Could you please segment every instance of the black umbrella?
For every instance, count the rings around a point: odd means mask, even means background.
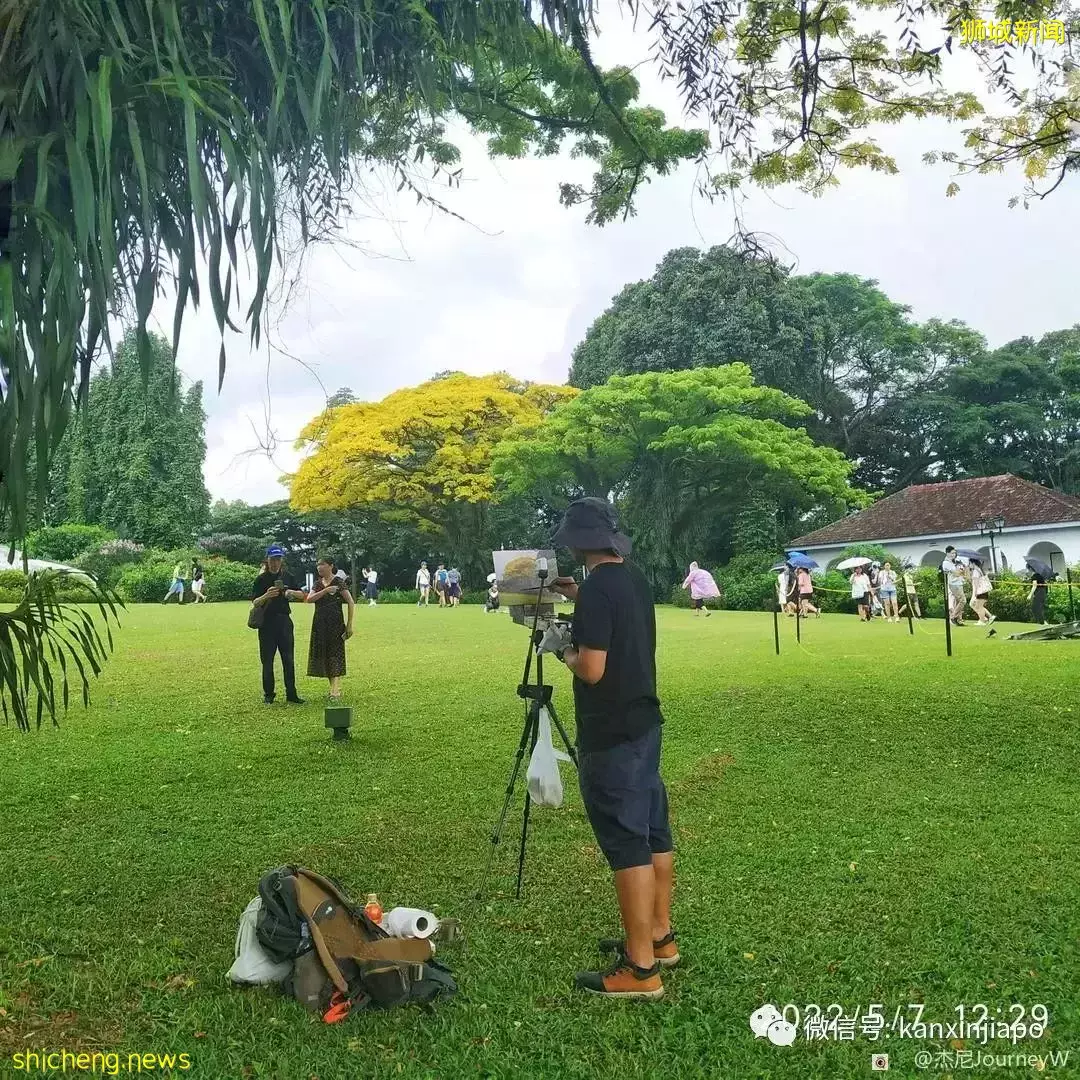
[[[1039,559],[1029,557],[1025,559],[1025,563],[1030,570],[1036,575],[1046,580],[1051,580],[1057,577],[1057,573],[1049,564]]]
[[[957,549],[955,554],[960,557],[973,560],[980,561],[984,558],[983,554],[979,551],[974,549]]]

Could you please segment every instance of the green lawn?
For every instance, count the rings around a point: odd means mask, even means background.
[[[957,1004],[1047,1006],[1051,1031],[1026,1050],[1073,1050],[1075,1061],[1059,1075],[1080,1075],[1080,848],[1079,643],[1021,644],[958,629],[954,659],[945,659],[941,623],[909,630],[837,615],[807,623],[801,649],[788,621],[778,659],[767,614],[722,613],[706,621],[670,608],[659,612],[661,689],[667,718],[665,754],[678,857],[676,916],[685,963],[667,977],[663,1002],[637,1005],[577,997],[570,988],[575,969],[595,964],[594,939],[616,929],[613,895],[567,767],[568,804],[535,813],[523,901],[511,898],[515,830],[509,830],[486,903],[472,900],[522,722],[516,695],[526,631],[475,609],[359,608],[346,691],[357,717],[351,743],[332,746],[322,723],[324,684],[302,679],[306,707],[262,706],[256,644],[242,605],[130,609],[89,713],[75,708],[60,727],[25,736],[0,727],[0,1076],[15,1075],[11,1055],[27,1047],[190,1053],[190,1076],[341,1080],[363,1077],[866,1077],[873,1048],[889,1051],[894,1075],[915,1076],[915,1051],[949,1046],[946,1039],[773,1044],[752,1036],[747,1017],[761,1002],[855,1006],[927,1003],[927,1019],[948,1020]],[[293,860],[339,877],[356,891],[461,917],[467,940],[442,952],[460,982],[460,996],[432,1011],[400,1010],[326,1027],[271,990],[233,990],[225,984],[237,921],[263,870]],[[560,667],[554,677],[563,718],[573,720],[568,678]],[[298,657],[306,657],[307,612],[298,612]]]

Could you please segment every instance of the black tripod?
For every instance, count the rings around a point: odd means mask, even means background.
[[[547,572],[542,570],[539,574],[541,583],[527,650],[522,680],[517,689],[517,695],[526,702],[525,721],[510,774],[503,805],[491,837],[491,845],[480,889],[477,894],[477,899],[483,898],[496,849],[500,842],[520,771],[526,748],[533,749],[538,739],[541,708],[546,709],[576,768],[578,764],[576,752],[556,711],[552,699],[553,687],[543,682],[543,654],[538,650],[543,635],[538,626],[540,609]],[[520,900],[521,893],[531,799],[526,789],[518,860],[516,896]],[[536,681],[530,685],[530,676],[534,654],[536,661]]]

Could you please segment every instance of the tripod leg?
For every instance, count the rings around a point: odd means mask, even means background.
[[[516,898],[520,900],[521,894],[528,827],[530,813],[531,799],[528,791],[526,791],[521,834],[516,889]]]
[[[503,805],[491,836],[489,851],[480,887],[477,892],[476,899],[482,899],[485,893],[496,848],[500,842],[506,819],[514,793],[526,746],[530,743],[530,734],[534,743],[536,737],[534,733],[535,729],[531,706],[527,713],[526,720],[515,756],[507,786]]]
[[[526,792],[523,815],[519,853],[516,892],[516,898],[520,900],[526,850],[527,836],[531,804],[531,797],[527,788]],[[537,699],[530,701],[529,718],[529,726],[531,730],[531,747],[535,748],[538,737],[539,723],[539,717],[541,702]]]

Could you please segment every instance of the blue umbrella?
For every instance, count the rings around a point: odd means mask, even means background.
[[[811,569],[818,568],[819,564],[813,559],[801,552],[788,552],[787,557],[788,563],[797,568]]]

